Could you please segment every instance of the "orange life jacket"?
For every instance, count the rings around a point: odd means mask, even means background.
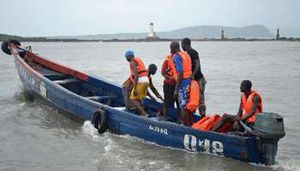
[[[148,72],[146,68],[145,67],[144,62],[138,57],[134,57],[132,60],[137,64],[138,76],[138,77],[147,76],[148,76]],[[130,79],[132,82],[133,84],[134,82],[134,71],[132,67],[130,65]]]
[[[242,107],[243,111],[242,115],[244,116],[248,113],[250,113],[253,105],[253,97],[256,95],[258,95],[260,99],[260,102],[253,116],[249,118],[248,117],[248,122],[251,123],[255,122],[256,115],[257,113],[261,113],[263,110],[262,100],[262,96],[257,92],[255,91],[251,91],[251,92],[248,98],[247,98],[245,94],[242,95]]]
[[[191,80],[190,90],[189,95],[189,100],[185,107],[189,112],[195,112],[199,106],[200,97],[199,95],[200,91],[200,87],[198,82],[195,80]]]
[[[197,122],[192,125],[193,128],[198,130],[207,131],[211,131],[214,126],[221,120],[222,120],[222,117],[220,115],[216,114],[212,115],[214,116],[206,116],[202,118]],[[233,124],[231,123],[225,123],[217,132],[227,133],[228,132],[232,129]]]
[[[176,67],[175,68],[174,58],[177,53],[182,59],[183,65],[183,79],[189,78],[192,74],[192,67],[190,55],[185,52],[181,52],[181,51],[176,53],[172,56],[172,60],[170,60],[170,65],[172,70],[173,76],[177,82],[178,77],[178,73]]]
[[[196,129],[206,131],[210,131],[216,123],[222,119],[222,117],[220,115],[216,114],[212,116],[206,116],[202,118],[197,122],[192,125],[193,128]]]

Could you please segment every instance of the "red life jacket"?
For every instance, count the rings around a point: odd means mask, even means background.
[[[253,116],[247,119],[249,120],[246,120],[250,123],[256,122],[255,121],[256,115],[257,113],[261,113],[263,110],[262,100],[262,96],[257,92],[255,91],[251,91],[251,92],[248,98],[247,98],[245,94],[242,95],[242,107],[243,111],[242,115],[244,116],[248,113],[251,113],[251,111],[253,104],[253,99],[255,95],[258,95],[260,99],[260,102]]]
[[[176,67],[175,68],[174,58],[177,53],[182,59],[183,65],[183,79],[185,79],[191,77],[192,73],[192,68],[191,59],[187,52],[181,52],[181,51],[176,53],[172,56],[172,60],[170,60],[170,65],[172,70],[173,76],[177,82],[178,77],[178,73]]]
[[[167,62],[168,66],[168,70],[170,67],[170,63],[172,59],[171,55],[167,55],[163,63]],[[173,77],[173,74],[172,69],[168,71],[167,74],[169,77]]]
[[[162,68],[162,72],[166,72],[167,70],[167,73],[166,73],[170,78],[171,79],[165,78],[164,80],[164,84],[172,85],[176,85],[176,81],[173,76],[173,73],[171,68],[170,63],[172,59],[172,56],[171,55],[167,55],[163,63]]]
[[[138,76],[138,77],[147,76],[148,76],[148,72],[146,68],[145,67],[144,62],[138,57],[134,57],[132,60],[137,64]],[[130,79],[132,82],[133,84],[134,82],[134,72],[132,67],[130,65]]]

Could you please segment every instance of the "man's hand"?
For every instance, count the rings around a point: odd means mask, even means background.
[[[199,113],[203,118],[206,114],[206,108],[205,104],[200,104],[199,109]]]
[[[151,95],[149,95],[150,99],[154,101],[156,101],[156,99]]]
[[[235,121],[233,125],[233,129],[235,130],[239,130],[239,122]]]
[[[134,93],[133,91],[134,95],[134,96],[138,96],[138,93],[135,87],[134,89]]]
[[[137,96],[138,94],[137,89],[136,91],[137,87],[137,83],[133,83],[132,86],[134,96]]]
[[[234,119],[237,123],[238,122],[241,120],[241,117],[238,115],[236,115]]]

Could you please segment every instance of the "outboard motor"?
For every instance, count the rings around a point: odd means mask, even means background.
[[[275,159],[277,152],[277,148],[279,139],[285,136],[285,134],[283,118],[281,115],[273,113],[261,113],[256,115],[255,125],[254,126],[254,130],[255,134],[259,137],[259,148],[262,155],[263,163],[267,165],[271,165],[275,164]]]
[[[9,48],[9,44],[12,43],[17,46],[21,46],[20,42],[16,40],[6,40],[8,41],[3,41],[1,45],[1,49],[5,54],[10,55],[11,55],[11,52]]]

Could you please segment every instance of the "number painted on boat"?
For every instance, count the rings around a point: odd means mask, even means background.
[[[149,130],[156,132],[161,134],[168,135],[168,129],[159,127],[158,126],[150,125],[149,126]]]
[[[184,148],[190,151],[195,151],[208,152],[210,153],[222,155],[224,151],[223,143],[219,141],[214,141],[207,139],[197,138],[197,137],[193,135],[186,134],[185,133],[183,142]]]

